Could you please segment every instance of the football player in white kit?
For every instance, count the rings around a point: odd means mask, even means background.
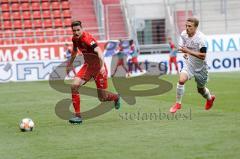
[[[206,61],[205,61],[207,50],[205,35],[198,30],[198,26],[199,22],[197,18],[192,17],[187,19],[186,24],[186,30],[184,30],[181,34],[179,41],[179,52],[185,53],[184,54],[184,59],[185,57],[184,65],[183,69],[181,71],[179,76],[179,80],[177,84],[176,95],[176,102],[170,109],[170,113],[174,113],[179,109],[181,109],[181,103],[182,97],[184,94],[184,84],[189,80],[194,77],[197,84],[197,89],[199,94],[200,93],[206,100],[205,109],[208,110],[211,108],[215,99],[215,96],[211,94],[206,85],[208,78],[208,73]]]

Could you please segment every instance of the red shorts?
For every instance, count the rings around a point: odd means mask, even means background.
[[[170,63],[177,63],[177,58],[175,56],[171,56],[173,57],[170,57],[169,62]]]
[[[134,63],[138,63],[138,61],[137,57],[132,57],[131,62]]]
[[[86,82],[90,80],[92,77],[95,81],[96,85],[98,89],[106,89],[108,87],[107,78],[107,74],[108,74],[106,65],[104,64],[105,69],[105,73],[103,74],[100,73],[100,68],[92,65],[87,64],[89,63],[84,63],[83,65],[77,74],[76,77],[78,77],[86,81]]]
[[[123,59],[119,59],[117,63],[117,67],[118,66],[124,65],[124,60]]]

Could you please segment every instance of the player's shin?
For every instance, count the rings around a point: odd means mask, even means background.
[[[76,116],[80,117],[80,95],[78,91],[77,92],[76,88],[72,88],[72,101],[75,113]]]
[[[184,94],[184,84],[177,83],[176,96],[176,103],[177,103],[181,104],[182,98],[182,97]]]
[[[205,99],[210,100],[211,99],[211,95],[209,89],[205,87],[204,89],[203,87],[203,91],[199,91],[199,92]]]

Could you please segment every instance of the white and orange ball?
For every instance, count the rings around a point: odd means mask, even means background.
[[[20,130],[24,132],[27,131],[32,131],[34,127],[34,123],[32,119],[28,118],[23,118],[25,119],[22,119],[19,125]]]

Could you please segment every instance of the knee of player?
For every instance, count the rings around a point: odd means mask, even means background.
[[[99,101],[104,102],[106,101],[106,98],[102,97],[98,97]]]
[[[79,87],[79,85],[73,84],[71,86],[71,90],[74,91],[78,91]]]
[[[180,79],[178,82],[180,85],[184,85],[185,83],[185,81]]]

